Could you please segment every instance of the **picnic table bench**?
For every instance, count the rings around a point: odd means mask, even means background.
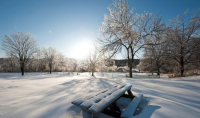
[[[131,89],[132,85],[121,84],[118,84],[114,85],[99,91],[92,94],[76,100],[71,103],[85,110],[94,114],[103,113],[114,117],[121,118],[127,118],[134,115],[139,103],[143,96],[142,94],[135,96],[132,94]],[[130,98],[132,100],[129,104],[127,108],[121,113],[120,109],[119,108],[116,103],[117,100],[122,97]],[[128,94],[125,94],[126,90]]]

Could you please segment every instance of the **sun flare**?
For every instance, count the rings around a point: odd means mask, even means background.
[[[74,47],[73,52],[73,58],[82,59],[86,58],[92,48],[92,46],[91,42],[87,41],[89,40],[85,40],[81,42],[80,42]]]

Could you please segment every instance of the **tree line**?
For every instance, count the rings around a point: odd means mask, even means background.
[[[154,72],[153,71],[157,70],[158,76],[160,73],[160,69],[170,72],[176,72],[180,73],[180,76],[184,76],[185,70],[190,69],[199,69],[200,61],[199,55],[200,45],[200,9],[195,10],[191,11],[187,10],[180,16],[178,16],[171,20],[169,24],[163,23],[162,20],[162,15],[157,14],[148,12],[140,14],[137,14],[135,9],[129,9],[128,1],[124,0],[115,0],[112,5],[108,9],[110,14],[104,16],[104,20],[100,28],[100,32],[97,36],[98,41],[101,52],[107,53],[109,59],[124,50],[129,63],[128,62],[129,72],[129,77],[132,77],[132,73],[133,61],[138,54],[140,50],[144,52],[144,55],[140,63],[137,67],[141,70]]]
[[[9,36],[5,35],[2,40],[2,49],[6,51],[6,53],[9,57],[8,59],[10,63],[8,65],[11,67],[17,66],[21,71],[23,76],[25,70],[43,71],[48,69],[51,74],[52,70],[62,70],[61,68],[69,69],[74,71],[78,69],[78,65],[82,65],[79,69],[91,71],[93,76],[94,71],[104,69],[108,66],[113,57],[122,52],[128,60],[129,77],[132,77],[132,69],[134,66],[134,58],[138,56],[139,51],[142,51],[144,54],[142,59],[140,59],[140,64],[136,67],[140,70],[153,72],[157,71],[157,74],[160,75],[160,71],[169,72],[175,72],[180,73],[180,76],[184,76],[186,70],[199,69],[200,65],[200,16],[200,9],[194,10],[193,11],[187,10],[181,15],[174,18],[167,24],[162,22],[162,15],[148,12],[145,12],[141,14],[137,14],[135,9],[130,9],[127,0],[115,0],[108,8],[110,14],[104,16],[104,20],[100,26],[99,33],[96,37],[97,44],[84,61],[78,61],[74,59],[67,59],[53,47],[38,49],[36,40],[29,33],[21,32],[16,33]],[[66,65],[71,65],[66,67]]]
[[[21,72],[22,75],[24,75],[24,72],[47,72],[52,73],[52,71],[61,72],[81,72],[90,71],[94,77],[94,71],[108,71],[114,67],[116,69],[116,65],[110,65],[110,64],[112,60],[108,60],[104,59],[101,53],[100,54],[96,48],[92,50],[91,50],[86,59],[82,59],[69,58],[65,57],[62,53],[58,52],[55,47],[41,48],[39,48],[37,44],[37,40],[29,33],[24,32],[20,32],[13,34],[9,35],[5,35],[2,40],[2,49],[6,52],[7,56],[7,58],[2,58],[0,65],[1,66],[0,71],[3,72]]]
[[[199,69],[200,67],[200,59],[199,55],[200,49],[200,10],[192,11],[187,10],[183,14],[183,15],[175,17],[174,19],[170,20],[170,24],[166,24],[163,28],[163,29],[162,33],[157,33],[153,36],[151,38],[148,43],[144,48],[144,58],[145,59],[141,60],[141,63],[138,67],[144,70],[157,71],[157,75],[160,75],[160,70],[179,73],[178,76],[184,76],[186,71],[191,70]]]

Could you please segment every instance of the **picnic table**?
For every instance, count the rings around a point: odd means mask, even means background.
[[[115,117],[120,118],[128,118],[128,117],[133,115],[136,110],[139,103],[142,98],[143,95],[134,96],[131,91],[131,89],[132,85],[120,84],[116,84],[109,87],[99,91],[91,94],[82,98],[76,100],[71,103],[85,110],[94,114],[102,113]],[[116,101],[122,97],[130,98],[132,101],[123,113],[122,114],[119,108],[116,104]],[[128,94],[125,94],[126,90]]]

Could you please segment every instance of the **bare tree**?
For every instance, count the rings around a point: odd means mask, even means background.
[[[54,47],[51,47],[47,48],[43,48],[43,52],[45,60],[48,65],[50,74],[51,74],[53,66],[54,66],[55,62],[55,60],[57,53],[56,49]]]
[[[19,64],[16,62],[18,61],[16,57],[12,54],[7,54],[8,58],[5,60],[7,60],[8,68],[10,68],[10,71],[13,72],[19,67]]]
[[[72,69],[75,73],[77,71],[78,63],[77,59],[73,59],[70,61],[72,68]]]
[[[36,58],[36,65],[35,63],[36,67],[36,71],[41,72],[43,72],[45,70],[46,64],[45,58],[43,54],[43,50],[41,49],[39,49],[36,54],[34,58],[35,60]]]
[[[100,53],[99,55],[98,51],[96,47],[95,48],[92,52],[91,50],[90,52],[87,59],[89,67],[90,67],[90,71],[92,72],[92,76],[94,76],[94,73],[96,69],[97,65],[98,62],[100,58]]]
[[[154,35],[153,35],[149,41],[149,43],[144,46],[145,50],[144,57],[149,59],[146,60],[146,62],[142,61],[140,62],[142,63],[150,63],[151,67],[152,74],[153,76],[153,70],[156,69],[157,71],[157,75],[160,75],[160,68],[164,65],[167,60],[168,62],[168,58],[169,60],[170,58],[168,54],[168,52],[167,45],[165,37],[166,39],[166,37],[164,33],[165,30],[163,28],[163,32],[154,33],[156,34]]]
[[[78,64],[78,60],[74,58],[67,58],[66,64],[67,66],[67,70],[73,72],[77,71]]]
[[[129,7],[128,6],[128,2],[125,0],[115,0],[112,5],[108,8],[110,12],[110,16],[106,15],[105,14],[104,21],[100,29],[101,35],[101,37],[97,37],[101,47],[100,47],[102,52],[110,52],[110,58],[125,49],[127,53],[128,64],[130,72],[130,77],[132,77],[132,69],[134,62],[134,57],[136,54],[143,46],[146,42],[147,37],[153,34],[153,32],[157,31],[159,30],[159,26],[162,25],[161,21],[162,17],[156,15],[148,12],[140,15],[138,14],[134,14],[134,9],[130,11]]]
[[[193,44],[196,45],[199,45],[199,46],[195,46],[197,47],[194,49],[195,54],[192,56],[191,57],[188,61],[188,63],[192,64],[194,67],[194,69],[200,69],[200,51],[198,50],[200,50],[200,38],[197,40],[193,40]]]
[[[26,65],[29,61],[32,56],[37,52],[37,40],[33,38],[33,36],[29,33],[22,32],[18,32],[18,33],[10,35],[10,36],[5,35],[2,40],[2,49],[6,51],[6,53],[11,54],[18,59],[18,62],[20,66],[20,69],[23,76],[24,74],[24,70]]]
[[[141,59],[140,58],[140,62],[138,66],[137,64],[137,69],[139,69],[141,71],[148,71],[152,70],[151,61],[151,59],[146,57]]]
[[[184,76],[184,69],[186,64],[190,63],[190,61],[191,57],[192,57],[198,53],[197,48],[198,48],[200,44],[196,43],[192,43],[196,41],[197,43],[200,39],[200,9],[196,11],[195,11],[191,14],[188,9],[183,15],[179,16],[178,16],[171,20],[171,26],[172,27],[168,28],[167,35],[169,40],[170,46],[169,48],[171,52],[171,56],[179,65],[180,70],[181,72],[181,76]],[[187,17],[192,16],[189,18]]]
[[[64,55],[63,54],[59,52],[60,53],[57,53],[55,60],[55,68],[57,71],[61,71],[65,70],[66,63],[66,59]]]
[[[87,65],[85,60],[80,59],[78,60],[77,61],[78,64],[76,65],[78,65],[76,69],[77,73],[78,76],[78,72],[82,72],[86,71]]]

